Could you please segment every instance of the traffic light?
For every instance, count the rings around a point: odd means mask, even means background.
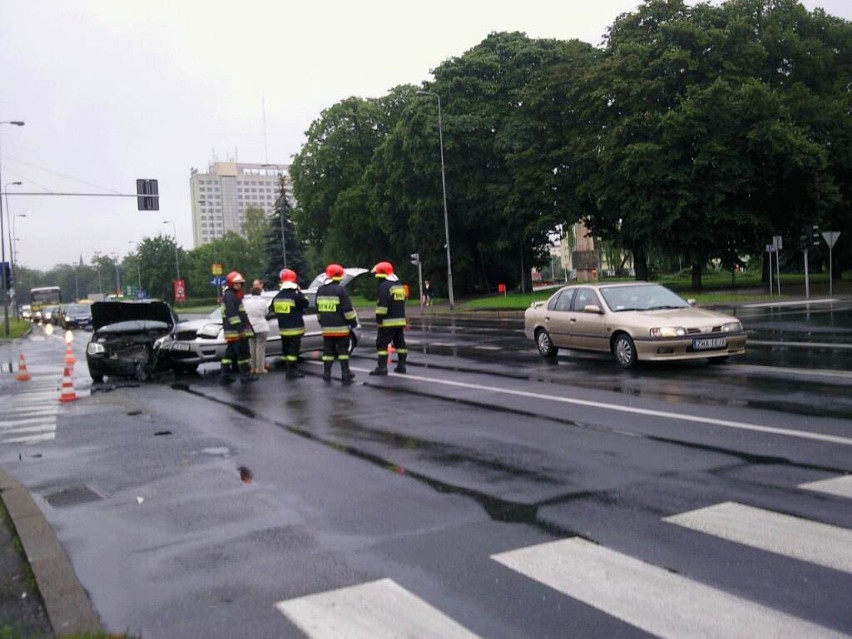
[[[820,248],[820,238],[821,240],[820,230],[818,225],[813,225],[810,229],[810,246],[813,248]]]
[[[136,179],[137,190],[137,209],[141,211],[155,211],[159,210],[158,182],[156,179]]]
[[[420,263],[420,258],[419,253],[414,253],[410,255],[411,259],[410,261],[412,265],[419,265]]]
[[[4,286],[6,291],[8,291],[14,288],[14,284],[11,271],[10,264],[9,262],[2,262],[2,277]]]

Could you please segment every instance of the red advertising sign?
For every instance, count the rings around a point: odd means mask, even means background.
[[[173,289],[175,302],[186,302],[186,297],[185,280],[181,279],[179,280],[173,280]]]

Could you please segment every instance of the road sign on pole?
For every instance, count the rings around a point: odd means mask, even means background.
[[[833,266],[832,259],[833,247],[841,233],[836,231],[826,231],[822,232],[822,236],[829,247],[829,285],[830,287],[829,294],[833,296]]]

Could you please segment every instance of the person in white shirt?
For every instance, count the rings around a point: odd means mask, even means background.
[[[252,284],[251,295],[244,298],[243,303],[255,336],[249,339],[252,374],[261,375],[267,372],[265,363],[266,353],[266,347],[269,330],[269,324],[266,318],[269,304],[269,300],[261,296],[263,289],[262,281],[255,279]]]

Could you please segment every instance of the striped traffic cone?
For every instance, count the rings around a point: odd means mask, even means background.
[[[76,361],[72,349],[71,343],[67,342],[66,352],[64,362],[68,366],[73,366]]]
[[[31,375],[28,373],[27,368],[26,361],[22,352],[19,356],[19,371],[16,377],[16,381],[28,381],[31,379]]]
[[[66,366],[64,370],[62,387],[59,399],[60,402],[70,402],[78,399],[77,395],[74,388],[70,368]]]

